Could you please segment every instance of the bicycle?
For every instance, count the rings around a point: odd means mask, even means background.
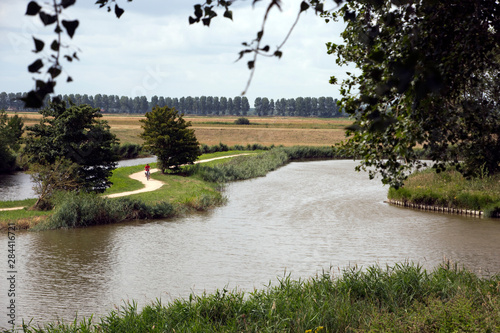
[[[148,169],[145,173],[146,178],[149,182],[150,178],[150,172]]]

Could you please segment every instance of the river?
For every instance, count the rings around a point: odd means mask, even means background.
[[[136,300],[140,307],[157,299],[165,303],[177,298],[224,288],[250,291],[263,288],[285,274],[290,274],[293,279],[310,277],[325,270],[337,275],[345,268],[354,265],[365,267],[376,264],[382,265],[413,261],[431,270],[446,259],[456,262],[482,275],[500,273],[500,221],[494,219],[467,217],[419,211],[392,206],[384,203],[388,189],[378,181],[370,181],[366,173],[355,173],[353,161],[293,162],[263,177],[229,184],[226,189],[227,204],[210,212],[169,220],[139,221],[81,229],[38,232],[16,232],[16,307],[17,324],[23,318],[41,322],[60,319],[71,322],[75,316],[103,315],[126,301]],[[7,272],[7,237],[1,237],[0,245],[3,255],[0,266],[1,272]],[[0,289],[3,295],[8,288],[6,279],[1,279]],[[5,309],[7,300],[2,296],[0,307]],[[5,326],[6,318],[1,316],[0,327]]]

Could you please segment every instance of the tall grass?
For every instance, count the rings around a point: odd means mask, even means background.
[[[338,278],[327,272],[307,280],[292,280],[289,275],[279,278],[277,283],[261,290],[255,290],[246,294],[242,291],[222,289],[210,294],[192,295],[187,299],[178,299],[164,306],[159,300],[139,311],[135,303],[128,303],[97,321],[87,320],[70,324],[50,324],[38,330],[29,326],[24,327],[25,332],[236,332],[436,332],[496,332],[500,327],[500,275],[482,279],[470,272],[445,263],[430,273],[411,262],[384,268],[373,266],[363,270],[355,267],[347,269]]]
[[[218,145],[214,145],[210,146],[203,143],[200,147],[200,152],[203,154],[207,154],[219,152],[224,152],[233,150],[236,151],[245,151],[266,150],[274,149],[274,145],[270,146],[265,146],[261,144],[253,143],[255,144],[239,145],[229,146],[220,142]]]
[[[159,202],[152,204],[147,204],[137,199],[125,198],[110,199],[104,198],[95,194],[70,192],[63,194],[64,198],[56,201],[56,208],[54,213],[43,222],[32,228],[34,230],[42,230],[62,228],[73,228],[121,222],[130,219],[167,218],[175,215],[175,209],[173,205],[167,202]]]
[[[298,147],[277,147],[256,155],[244,156],[236,157],[228,162],[211,166],[197,164],[186,168],[186,172],[192,175],[197,175],[206,181],[218,183],[223,183],[231,181],[242,180],[263,176],[269,172],[274,170],[293,160],[314,159],[328,159],[340,156],[333,147]]]
[[[387,198],[392,199],[420,204],[441,206],[453,208],[476,210],[483,210],[486,216],[492,217],[500,215],[500,175],[492,176],[485,176],[468,179],[464,178],[458,171],[451,169],[438,173],[433,169],[428,169],[416,172],[410,176],[405,182],[404,186],[398,189],[390,188]]]
[[[126,142],[126,143],[114,145],[113,148],[113,153],[118,156],[119,156],[119,159],[129,159],[136,158],[141,155],[145,154],[142,149],[142,145],[135,143],[130,143]]]

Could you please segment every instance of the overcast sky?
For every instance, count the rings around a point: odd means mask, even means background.
[[[198,96],[219,96],[232,97],[240,95],[245,88],[250,72],[247,67],[248,57],[236,62],[243,43],[253,40],[262,23],[263,11],[269,1],[261,1],[252,9],[250,0],[240,1],[233,9],[233,21],[222,17],[222,10],[209,28],[201,24],[188,25],[188,18],[193,12],[193,5],[203,1],[199,0],[146,0],[129,2],[122,0],[117,2],[126,11],[120,19],[95,5],[95,0],[78,0],[76,5],[65,11],[66,20],[78,19],[80,24],[73,39],[69,39],[65,33],[63,42],[73,49],[77,49],[80,60],[72,63],[63,62],[65,71],[58,80],[55,93],[105,94],[134,97],[144,95],[149,98],[154,95],[167,97]],[[335,57],[326,54],[326,42],[339,42],[344,23],[326,23],[311,10],[303,15],[285,47],[282,59],[259,57],[255,75],[246,95],[252,103],[255,97],[284,98],[330,96],[339,98],[339,87],[328,83],[331,74],[341,79],[347,68],[335,65]],[[0,91],[11,92],[21,92],[31,90],[34,86],[32,76],[27,70],[27,66],[38,58],[31,50],[35,49],[32,36],[45,40],[47,50],[54,37],[53,26],[43,27],[38,17],[29,17],[24,15],[28,1],[14,0],[0,0],[0,64],[1,70]],[[269,44],[272,48],[280,44],[294,21],[300,5],[300,0],[283,0],[282,11],[273,9],[267,26],[263,45]],[[64,81],[69,74],[74,81],[68,84]],[[326,7],[335,8],[335,3],[331,0]]]

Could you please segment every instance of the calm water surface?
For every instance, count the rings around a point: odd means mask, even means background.
[[[384,265],[407,261],[417,262],[430,270],[447,258],[485,275],[500,272],[500,224],[499,220],[471,218],[409,210],[384,204],[387,190],[379,181],[370,181],[366,174],[353,172],[355,161],[322,161],[292,163],[262,178],[230,184],[226,190],[228,204],[211,212],[168,221],[141,221],[83,229],[40,232],[18,232],[16,240],[17,270],[17,318],[33,318],[37,323],[61,318],[67,321],[92,314],[105,314],[128,300],[136,300],[142,306],[160,298],[165,302],[194,293],[211,292],[225,287],[250,291],[275,282],[277,277],[290,273],[292,278],[307,278],[326,270],[338,274],[344,268],[355,265],[364,267],[376,264]],[[7,248],[7,237],[1,237],[0,248]],[[0,287],[3,294],[7,287],[5,279],[1,279]],[[1,262],[0,269],[6,273],[6,257]],[[0,327],[5,325],[6,319],[1,316]],[[0,306],[5,309],[6,301],[3,297]]]

